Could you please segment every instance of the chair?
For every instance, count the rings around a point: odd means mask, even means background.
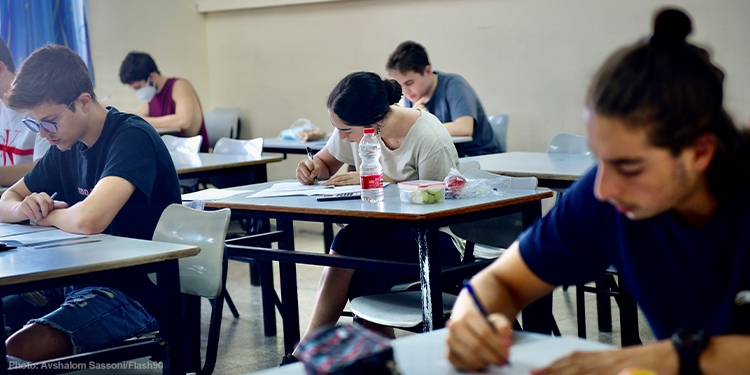
[[[508,115],[493,115],[488,117],[491,127],[495,137],[496,142],[501,152],[507,152],[507,135],[508,123],[509,119]]]
[[[226,278],[226,253],[224,242],[231,213],[229,209],[223,209],[216,211],[200,211],[177,204],[172,204],[165,209],[160,218],[154,233],[152,240],[156,241],[195,245],[201,248],[200,253],[192,257],[179,259],[180,284],[182,293],[194,296],[207,298],[211,303],[212,309],[208,337],[205,362],[199,374],[211,374],[216,363],[223,306]],[[155,284],[155,277],[151,277]]]
[[[379,324],[421,333],[422,316],[421,291],[408,289],[412,288],[419,283],[413,283],[409,285],[399,285],[393,288],[390,293],[358,297],[351,301],[350,305],[352,313],[356,320],[361,319]],[[514,214],[457,225],[450,226],[451,231],[458,236],[467,240],[464,258],[470,260],[468,264],[457,266],[455,275],[443,273],[444,285],[451,287],[481,270],[495,259],[473,261],[475,244],[487,245],[500,249],[510,246],[522,230],[522,221],[521,214]],[[462,174],[467,178],[489,178],[507,181],[511,189],[536,189],[537,183],[536,177],[520,178],[501,176],[475,169],[469,169]],[[447,318],[456,299],[456,295],[443,292],[443,315]],[[555,334],[560,334],[554,325]],[[459,288],[452,290],[457,293]]]
[[[559,133],[553,137],[548,146],[547,153],[552,154],[575,154],[590,155],[591,151],[588,146],[586,137],[565,133]]]
[[[250,140],[239,140],[223,137],[218,140],[215,145],[213,151],[214,154],[222,154],[243,155],[253,157],[260,157],[263,149],[263,138],[257,138]],[[256,182],[253,173],[247,173],[241,174],[237,173],[228,175],[211,177],[209,180],[211,184],[218,188],[225,188],[250,184]]]
[[[208,136],[209,147],[213,148],[218,141],[222,138],[238,139],[239,135],[239,108],[222,108],[216,107],[212,112],[204,113],[203,116]]]
[[[171,135],[162,135],[161,137],[170,153],[198,154],[203,140],[202,136],[198,135],[191,137],[178,137]],[[199,180],[195,178],[190,179],[181,179],[180,184],[181,188],[189,192],[197,190]]]
[[[203,140],[201,135],[197,135],[192,137],[178,137],[171,135],[162,135],[161,137],[167,147],[168,151],[172,152],[193,153],[198,153]]]

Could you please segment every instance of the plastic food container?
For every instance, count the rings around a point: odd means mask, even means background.
[[[416,180],[416,181],[399,182],[398,185],[400,192],[400,201],[415,204],[432,204],[445,201],[445,184],[441,181]]]

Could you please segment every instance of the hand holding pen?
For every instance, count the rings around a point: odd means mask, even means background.
[[[309,160],[313,162],[313,170],[314,168],[314,157],[312,149],[309,147],[307,147],[306,150],[308,157]],[[318,182],[317,176],[315,176],[314,179],[314,184],[317,184]]]
[[[484,319],[484,320],[490,327],[493,333],[499,334],[495,326],[490,320],[488,315],[479,299],[474,291],[474,289],[471,285],[467,279],[464,283],[464,288],[469,294],[477,309]],[[504,363],[510,367],[510,361],[506,355]],[[510,341],[508,344],[508,349],[510,346]]]

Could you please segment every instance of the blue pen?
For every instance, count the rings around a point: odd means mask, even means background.
[[[487,314],[475,293],[471,284],[466,280],[463,285],[464,289],[468,292],[474,302],[474,303],[478,310],[483,316],[485,320],[490,327],[493,332],[497,334],[497,332],[493,324],[490,322]],[[506,358],[506,365],[511,366],[511,364],[508,358]]]
[[[310,147],[307,147],[306,150],[308,157],[310,161],[314,161],[313,151],[312,150]],[[317,184],[318,182],[318,181],[317,177],[314,177],[314,183]]]

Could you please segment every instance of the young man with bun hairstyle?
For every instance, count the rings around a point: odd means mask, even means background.
[[[56,227],[72,233],[90,234],[101,233],[147,240],[151,238],[162,212],[168,205],[181,202],[179,183],[171,156],[154,128],[138,116],[103,107],[96,99],[88,70],[82,59],[66,46],[48,45],[33,52],[22,65],[6,96],[7,104],[15,110],[28,112],[23,122],[54,145],[31,170],[0,197],[0,222],[13,223],[34,219],[39,226]],[[145,274],[110,281],[104,285],[77,285],[3,297],[6,333],[13,333],[6,341],[7,354],[28,361],[39,361],[99,349],[137,335],[158,330],[156,289]]]
[[[0,40],[0,159],[0,186],[9,186],[20,180],[47,151],[51,145],[45,139],[25,126],[23,122],[26,113],[14,111],[7,106],[4,97],[10,88],[12,82],[15,77],[16,67],[10,52],[4,41]]]
[[[142,117],[156,128],[180,128],[179,137],[191,137],[200,134],[203,138],[199,152],[208,152],[209,148],[208,136],[203,116],[202,108],[197,94],[189,81],[181,78],[167,78],[160,73],[155,62],[149,54],[140,52],[131,52],[126,56],[121,65],[119,74],[121,82],[127,85],[135,91],[137,98],[146,103],[135,113]]]
[[[647,368],[659,374],[719,374],[750,373],[750,234],[750,202],[746,195],[750,171],[750,146],[747,135],[740,132],[723,108],[723,72],[711,62],[707,51],[686,41],[692,29],[690,18],[677,8],[660,11],[654,21],[654,35],[615,52],[597,72],[587,93],[585,117],[589,146],[598,159],[596,167],[576,182],[551,212],[522,234],[503,256],[470,281],[497,334],[492,332],[465,291],[455,304],[448,326],[448,359],[459,370],[479,371],[491,364],[504,365],[511,347],[511,322],[521,309],[561,285],[583,284],[602,274],[609,265],[614,265],[646,316],[658,342],[611,351],[574,353],[532,373],[537,374],[614,374],[632,368]]]
[[[433,69],[428,58],[427,52],[423,46],[413,41],[405,41],[399,45],[389,57],[386,68],[389,74],[401,85],[406,107],[419,109],[428,111],[436,116],[443,124],[451,136],[471,136],[473,141],[460,144],[461,151],[468,156],[473,156],[503,152],[496,144],[495,137],[482,104],[474,90],[464,78],[456,74],[438,72]]]

